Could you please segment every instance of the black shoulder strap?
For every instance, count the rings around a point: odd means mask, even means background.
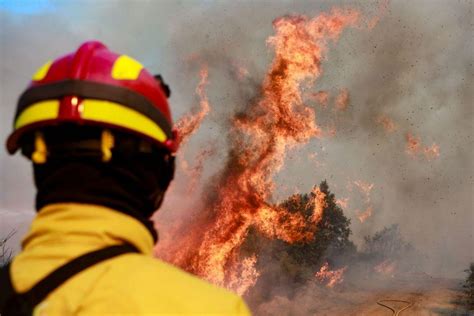
[[[0,268],[0,315],[3,315],[3,308],[5,305],[8,298],[12,293],[13,291],[13,287],[11,283],[10,275],[9,270],[10,272],[10,263],[9,263],[1,267]]]
[[[16,293],[12,285],[9,271],[10,265],[3,267],[0,272],[0,316],[21,315],[31,315],[35,306],[45,299],[50,293],[66,281],[75,275],[91,266],[108,259],[127,253],[139,252],[135,247],[129,244],[122,244],[108,247],[84,254],[65,264],[52,272],[36,284],[28,291],[24,293]]]

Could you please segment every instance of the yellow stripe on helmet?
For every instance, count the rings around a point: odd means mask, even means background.
[[[160,142],[166,141],[167,137],[159,125],[144,115],[134,110],[117,103],[107,101],[92,99],[84,99],[81,104],[83,106],[82,117],[85,120],[95,121],[117,126],[143,134]]]
[[[136,80],[140,73],[143,68],[142,64],[130,57],[126,55],[120,55],[115,61],[113,66],[111,75],[113,79],[120,80]]]
[[[57,118],[60,104],[59,100],[46,100],[33,104],[27,108],[20,114],[15,123],[15,130],[25,126],[41,121],[53,119]]]
[[[82,119],[92,121],[95,123],[102,123],[119,127],[145,135],[160,142],[166,142],[167,136],[159,125],[144,115],[134,110],[120,104],[108,101],[92,99],[86,99],[81,102],[82,113],[81,114]],[[30,105],[21,113],[15,123],[15,130],[25,126],[43,121],[58,119],[60,100],[47,100]]]
[[[45,78],[52,64],[52,61],[49,61],[42,66],[41,66],[33,76],[32,79],[34,81],[39,81]]]

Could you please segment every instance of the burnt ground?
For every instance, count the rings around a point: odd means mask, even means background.
[[[429,289],[422,289],[417,291],[416,289],[398,290],[387,291],[375,294],[365,302],[361,302],[360,306],[355,306],[343,312],[339,312],[340,315],[393,315],[393,312],[386,308],[377,304],[378,300],[390,299],[407,301],[413,303],[410,307],[400,313],[400,315],[418,315],[422,316],[427,315],[474,315],[474,313],[470,314],[458,304],[459,291],[451,288],[435,288]],[[386,303],[397,311],[408,304],[403,303]],[[330,313],[322,313],[317,315],[337,315]]]
[[[422,316],[427,315],[455,316],[460,315],[474,315],[474,311],[469,312],[462,305],[461,280],[435,278],[425,274],[414,274],[402,277],[382,279],[376,281],[372,280],[370,284],[366,281],[362,281],[358,284],[352,283],[346,283],[335,289],[325,289],[315,283],[309,285],[303,290],[292,298],[282,297],[276,297],[272,300],[262,304],[253,310],[256,315],[283,315],[352,316],[389,316],[395,314],[385,307],[378,305],[377,302],[381,300],[400,300],[410,302],[411,306],[398,314],[401,316],[416,315]],[[397,311],[408,304],[407,303],[386,302]]]

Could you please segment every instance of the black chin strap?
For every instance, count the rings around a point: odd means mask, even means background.
[[[11,281],[10,268],[10,263],[0,269],[0,316],[21,316],[32,315],[35,307],[40,303],[53,291],[69,279],[84,270],[98,263],[117,256],[128,253],[139,253],[138,249],[129,244],[121,244],[108,247],[84,254],[76,258],[55,270],[40,281],[28,291],[24,293],[16,293]]]

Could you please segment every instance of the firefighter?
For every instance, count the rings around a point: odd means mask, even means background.
[[[177,132],[173,128],[167,98],[171,92],[160,76],[153,76],[137,61],[128,56],[114,53],[100,42],[92,41],[81,45],[77,51],[45,64],[34,74],[31,84],[19,98],[13,132],[7,140],[7,151],[12,154],[19,150],[33,163],[34,181],[37,189],[36,202],[37,214],[22,242],[22,251],[0,273],[0,315],[159,315],[164,314],[249,315],[248,308],[238,296],[205,282],[153,257],[152,252],[158,236],[149,218],[160,206],[167,188],[174,175],[174,155],[178,146]]]

